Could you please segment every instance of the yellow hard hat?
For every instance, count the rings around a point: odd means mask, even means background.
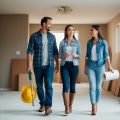
[[[33,95],[33,101],[35,99],[36,95],[36,88],[33,86],[32,92],[33,91],[31,94],[31,87],[28,85],[24,85],[22,88],[21,97],[22,101],[26,103],[31,103],[32,101],[32,93]]]

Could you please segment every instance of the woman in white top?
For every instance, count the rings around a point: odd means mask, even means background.
[[[85,68],[89,68],[87,69],[85,69],[85,74],[87,73],[90,86],[89,90],[90,94],[90,98],[92,106],[92,115],[96,115],[97,109],[97,105],[99,101],[101,94],[102,88],[102,84],[103,76],[105,68],[105,63],[109,64],[108,65],[109,70],[113,71],[113,70],[110,63],[108,50],[108,46],[107,41],[103,38],[100,27],[99,25],[92,25],[90,32],[91,32],[91,37],[92,37],[89,41],[88,39],[87,46],[86,55],[85,64]]]
[[[80,46],[79,41],[75,38],[74,33],[75,35],[75,30],[73,26],[71,25],[67,25],[65,29],[65,38],[62,40],[60,44],[59,53],[61,61],[61,65],[60,69],[61,77],[63,85],[63,96],[65,108],[65,113],[68,114],[72,112],[72,106],[75,94],[75,88],[76,80],[78,73],[79,69],[78,71],[78,61],[80,57]]]

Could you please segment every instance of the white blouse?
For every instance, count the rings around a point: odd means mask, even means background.
[[[97,61],[97,56],[96,49],[96,45],[97,44],[93,45],[91,52],[91,60],[93,61]]]
[[[73,53],[73,49],[70,45],[66,47],[66,53],[68,54],[68,58],[67,56],[66,61],[72,61],[73,59],[72,55]]]

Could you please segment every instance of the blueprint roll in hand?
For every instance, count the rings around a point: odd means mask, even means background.
[[[116,80],[119,79],[119,71],[117,70],[112,71],[114,72],[108,71],[104,72],[104,81]]]

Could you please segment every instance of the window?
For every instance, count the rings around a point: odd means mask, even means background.
[[[59,32],[55,31],[53,32],[52,32],[55,36],[56,37],[57,47],[59,50],[59,45],[62,39],[63,41],[64,38],[64,32],[60,31],[61,32],[57,31]]]
[[[55,35],[57,44],[57,48],[59,49],[59,45],[60,43],[64,38],[64,31],[53,31],[51,32]],[[78,33],[80,32],[76,31],[75,30],[75,35],[76,39],[80,40],[79,39],[79,34]]]
[[[116,52],[120,52],[120,23],[116,25]]]

